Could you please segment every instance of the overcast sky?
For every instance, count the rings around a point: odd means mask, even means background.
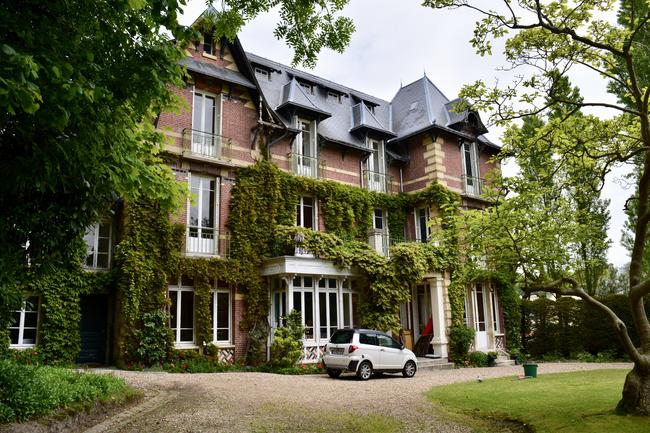
[[[497,48],[492,57],[479,57],[469,45],[477,15],[465,10],[441,11],[422,7],[419,1],[405,0],[352,0],[343,14],[353,19],[356,29],[350,45],[343,54],[327,51],[320,53],[316,68],[309,71],[322,77],[355,89],[390,101],[400,87],[419,79],[425,73],[449,99],[455,98],[463,85],[481,79],[492,85],[497,77],[506,78],[496,69],[504,64]],[[245,50],[284,64],[291,64],[293,53],[283,42],[275,39],[273,30],[278,20],[277,14],[271,13],[259,17],[247,25],[239,36]],[[627,251],[619,245],[624,218],[623,205],[632,190],[623,188],[618,180],[626,170],[620,169],[608,181],[603,196],[611,200],[611,220],[609,234],[612,244],[609,253],[609,261],[618,266],[629,262]],[[585,100],[602,99],[605,92],[605,83],[576,71],[575,82],[579,84]],[[206,7],[204,0],[189,0],[181,23],[190,25]],[[490,139],[498,143],[500,131],[491,128]],[[512,171],[514,167],[505,167],[504,172]]]

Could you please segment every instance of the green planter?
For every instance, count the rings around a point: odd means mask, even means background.
[[[536,378],[537,376],[537,371],[538,365],[533,363],[524,363],[523,365],[524,371],[524,375],[527,377]]]

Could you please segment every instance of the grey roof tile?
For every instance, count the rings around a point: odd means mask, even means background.
[[[200,73],[201,74],[217,78],[227,82],[240,85],[254,90],[256,87],[252,82],[241,73],[224,68],[219,67],[215,65],[198,61],[188,56],[187,58],[181,59],[179,63],[184,66],[186,66],[188,70]]]

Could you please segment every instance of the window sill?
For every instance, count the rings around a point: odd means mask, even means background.
[[[36,344],[28,344],[18,345],[10,344],[9,347],[11,349],[20,350],[31,349],[36,347]]]
[[[199,348],[200,347],[192,343],[176,343],[174,347],[175,349],[180,350],[198,350]]]
[[[202,51],[202,56],[213,60],[218,60],[218,57],[214,55],[203,52]]]

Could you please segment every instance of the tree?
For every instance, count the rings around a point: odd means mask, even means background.
[[[175,102],[170,85],[181,85],[183,73],[178,63],[182,55],[182,42],[190,33],[176,23],[181,4],[176,1],[143,0],[117,1],[74,0],[49,2],[25,0],[18,2],[4,2],[0,12],[0,114],[0,169],[4,175],[0,187],[0,329],[5,329],[20,299],[20,290],[29,275],[46,273],[68,261],[69,248],[119,197],[132,198],[142,195],[154,197],[170,209],[174,207],[181,191],[169,170],[158,157],[163,137],[154,128],[154,115]],[[162,35],[167,31],[177,40],[176,45]]]
[[[483,16],[476,26],[472,43],[479,54],[490,54],[493,40],[508,36],[505,45],[505,55],[510,67],[520,70],[521,74],[511,86],[489,88],[482,81],[466,87],[462,94],[479,109],[491,110],[493,121],[505,125],[531,115],[547,114],[559,104],[571,107],[564,115],[549,122],[535,134],[540,140],[527,140],[519,145],[533,148],[543,137],[554,135],[552,153],[560,164],[580,157],[594,167],[584,169],[597,171],[602,183],[613,164],[627,162],[637,157],[643,160],[638,180],[638,217],[635,223],[629,277],[629,299],[636,330],[640,339],[640,347],[635,347],[624,324],[612,310],[587,293],[571,268],[559,268],[557,274],[545,272],[538,260],[548,253],[565,258],[564,239],[576,226],[568,217],[567,209],[561,200],[552,215],[537,211],[528,215],[512,211],[512,226],[506,230],[508,237],[497,245],[510,253],[506,256],[521,273],[525,290],[529,292],[541,290],[563,295],[579,296],[606,316],[635,366],[627,376],[618,409],[627,413],[650,414],[650,324],[644,309],[643,297],[650,292],[650,279],[643,279],[641,263],[646,247],[648,225],[650,221],[650,118],[648,108],[650,90],[640,78],[642,71],[636,59],[645,57],[647,49],[642,43],[650,18],[647,9],[638,10],[632,2],[624,2],[619,10],[619,22],[614,24],[601,17],[614,6],[615,1],[591,0],[570,3],[566,0],[548,1],[489,2],[491,6],[500,9],[484,9],[481,2],[466,0],[426,0],[423,5],[436,8],[471,8]],[[628,103],[612,103],[608,100],[582,101],[557,92],[559,81],[577,67],[594,74],[593,80],[614,84],[627,95]],[[606,119],[579,114],[586,107],[612,111],[612,116]],[[534,189],[523,189],[533,199],[540,193]],[[534,219],[522,227],[517,225],[528,217]],[[499,206],[489,214],[505,211]]]
[[[274,8],[279,6],[280,20],[273,34],[279,39],[283,39],[294,51],[293,64],[303,64],[313,67],[316,62],[318,53],[325,47],[341,53],[347,46],[354,31],[354,24],[350,18],[336,15],[348,4],[349,0],[329,0],[307,1],[283,0],[225,0],[221,3],[222,9],[218,11],[212,7],[213,1],[207,0],[210,12],[205,18],[209,19],[211,28],[214,28],[214,36],[217,41],[223,36],[232,41],[246,23],[261,13],[267,12]]]

